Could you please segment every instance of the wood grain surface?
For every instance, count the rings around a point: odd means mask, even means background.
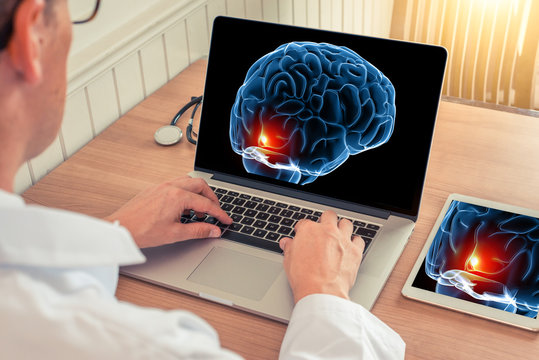
[[[539,336],[534,333],[402,298],[401,289],[447,196],[455,192],[535,209],[539,209],[539,119],[531,116],[441,101],[419,218],[414,233],[372,311],[402,336],[407,345],[407,359],[536,359],[539,351]],[[180,107],[193,96],[203,94],[206,61],[198,61],[128,113],[23,195],[27,202],[71,210],[99,217],[107,216],[145,187],[185,174],[193,169],[194,147],[184,139],[173,147],[161,147],[154,142],[153,135],[156,129],[170,121]],[[217,329],[224,347],[234,350],[248,359],[276,359],[286,327],[282,324],[218,304],[121,276],[116,294],[120,300],[164,309],[184,309],[196,313]],[[178,122],[184,132],[188,116]]]

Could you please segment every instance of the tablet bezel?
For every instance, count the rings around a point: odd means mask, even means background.
[[[539,315],[536,319],[494,308],[426,290],[412,286],[413,283],[421,267],[431,245],[452,201],[460,201],[472,204],[539,218],[539,211],[524,208],[478,198],[457,194],[451,194],[447,199],[426,241],[402,290],[402,295],[408,298],[445,308],[514,326],[539,333]]]

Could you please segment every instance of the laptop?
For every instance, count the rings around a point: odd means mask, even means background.
[[[195,240],[143,250],[147,263],[121,268],[123,274],[287,323],[295,304],[282,264],[282,254],[277,244],[282,236],[293,236],[295,221],[305,218],[316,221],[324,210],[332,210],[353,222],[355,233],[366,241],[365,253],[350,298],[370,311],[412,233],[418,215],[447,57],[446,49],[436,46],[226,17],[217,17],[213,26],[194,168],[191,176],[205,179],[219,197],[222,206],[235,220],[228,228],[210,216],[197,217],[195,213],[182,217],[181,222],[205,221],[215,223],[223,228],[222,238]]]

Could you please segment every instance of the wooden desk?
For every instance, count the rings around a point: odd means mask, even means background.
[[[407,359],[535,359],[539,350],[539,335],[515,328],[409,300],[401,296],[400,291],[448,194],[456,192],[537,209],[539,205],[539,118],[442,101],[436,128],[420,216],[414,233],[373,309],[374,313],[400,334],[407,344]],[[171,147],[157,146],[153,140],[154,131],[171,120],[177,110],[193,96],[202,94],[206,61],[198,61],[131,111],[23,195],[27,201],[103,217],[111,213],[145,187],[190,172],[193,167],[194,146],[185,141]],[[276,359],[286,326],[282,324],[220,305],[121,276],[117,292],[117,298],[140,305],[169,309],[186,309],[203,317],[219,332],[223,346],[231,349],[250,359]],[[185,130],[187,119],[182,119],[179,126]]]

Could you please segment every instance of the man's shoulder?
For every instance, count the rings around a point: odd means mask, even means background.
[[[126,265],[144,262],[144,258],[128,231],[121,226],[84,215],[67,211],[39,206],[0,206],[0,264],[36,266],[67,267],[82,267],[106,265]]]
[[[40,351],[45,351],[48,358],[66,358],[119,358],[125,355],[126,351],[135,353],[131,358],[143,357],[164,359],[176,358],[181,347],[183,339],[197,340],[198,344],[184,343],[185,351],[191,349],[196,352],[202,346],[215,347],[218,342],[217,337],[211,328],[202,320],[187,312],[144,308],[131,304],[118,301],[101,290],[98,284],[88,280],[87,284],[70,291],[50,283],[27,271],[0,269],[0,285],[3,290],[3,295],[0,299],[0,323],[10,325],[0,327],[0,345],[3,355],[7,358],[34,358],[40,356]],[[70,275],[58,273],[59,277],[67,281]]]

